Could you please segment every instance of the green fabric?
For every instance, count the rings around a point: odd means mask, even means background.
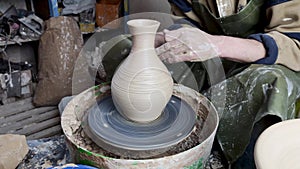
[[[262,9],[264,4],[266,0],[250,0],[243,10],[236,14],[224,17],[217,17],[212,14],[206,6],[201,3],[201,0],[193,0],[192,3],[193,10],[196,14],[196,15],[200,16],[202,25],[205,31],[209,33],[214,34],[228,35],[238,37],[246,37],[253,33],[262,32],[265,26],[266,21],[262,18],[265,18],[265,11],[266,10]]]
[[[209,88],[209,90],[204,94],[209,98],[215,98],[211,100],[218,110],[220,118],[220,122],[217,134],[217,138],[226,157],[230,164],[238,159],[244,152],[249,142],[254,124],[267,115],[273,115],[278,117],[282,120],[285,120],[295,118],[295,114],[299,111],[296,105],[296,101],[300,98],[300,72],[295,72],[283,66],[277,65],[268,66],[260,65],[252,65],[240,73],[220,83]],[[222,98],[215,95],[219,93],[226,93],[226,100],[217,98]]]
[[[179,83],[192,88],[197,91],[203,91],[211,86],[220,82],[240,72],[249,66],[251,64],[245,64],[217,58],[212,58],[214,59],[207,60],[203,62],[184,62],[172,64],[168,64],[166,65],[169,71],[172,72],[172,76],[175,82]]]
[[[295,72],[281,65],[259,65],[255,64],[251,65],[238,63],[224,60],[213,59],[200,63],[193,63],[187,62],[172,64],[167,66],[173,77],[176,83],[180,83],[199,91],[211,100],[218,110],[220,118],[219,128],[217,132],[217,138],[224,154],[229,163],[234,163],[245,151],[251,137],[253,126],[262,118],[268,115],[273,115],[283,120],[295,118],[300,108],[300,72]],[[222,73],[225,73],[225,77],[222,77]],[[259,129],[262,132],[265,128]]]

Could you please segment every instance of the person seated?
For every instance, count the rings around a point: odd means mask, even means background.
[[[230,167],[236,169],[250,169],[255,168],[253,154],[255,142],[261,132],[269,126],[277,122],[288,119],[296,118],[299,111],[300,85],[300,19],[300,1],[278,1],[266,0],[262,1],[250,0],[246,2],[238,1],[236,7],[228,13],[214,2],[210,1],[169,0],[174,15],[183,16],[186,22],[179,20],[180,24],[165,30],[157,35],[157,52],[162,61],[169,65],[185,62],[188,66],[197,82],[197,89],[213,101],[219,113],[220,121],[216,139]],[[225,77],[214,78],[223,73]],[[186,83],[183,77],[180,82]]]

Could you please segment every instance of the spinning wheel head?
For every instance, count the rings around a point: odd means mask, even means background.
[[[160,117],[148,123],[139,123],[131,121],[123,117],[116,109],[113,103],[111,96],[107,96],[91,107],[88,111],[84,121],[85,124],[83,128],[87,135],[99,146],[109,151],[122,156],[123,152],[135,154],[138,153],[140,157],[146,158],[148,156],[152,156],[160,154],[166,151],[171,147],[188,137],[195,125],[196,117],[195,113],[191,107],[186,102],[175,96],[172,96]]]

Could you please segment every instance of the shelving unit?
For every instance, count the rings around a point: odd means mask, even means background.
[[[6,42],[7,41],[0,41],[0,46],[5,46],[7,42],[7,45],[12,45],[17,44],[22,45],[22,43],[30,42],[40,40],[38,39],[27,39],[15,38],[12,40],[10,40]]]

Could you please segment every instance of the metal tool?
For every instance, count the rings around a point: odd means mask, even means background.
[[[30,15],[26,17],[20,18],[18,20],[27,27],[31,30],[39,35],[41,35],[43,33],[44,29],[43,20],[40,18],[33,14]]]

